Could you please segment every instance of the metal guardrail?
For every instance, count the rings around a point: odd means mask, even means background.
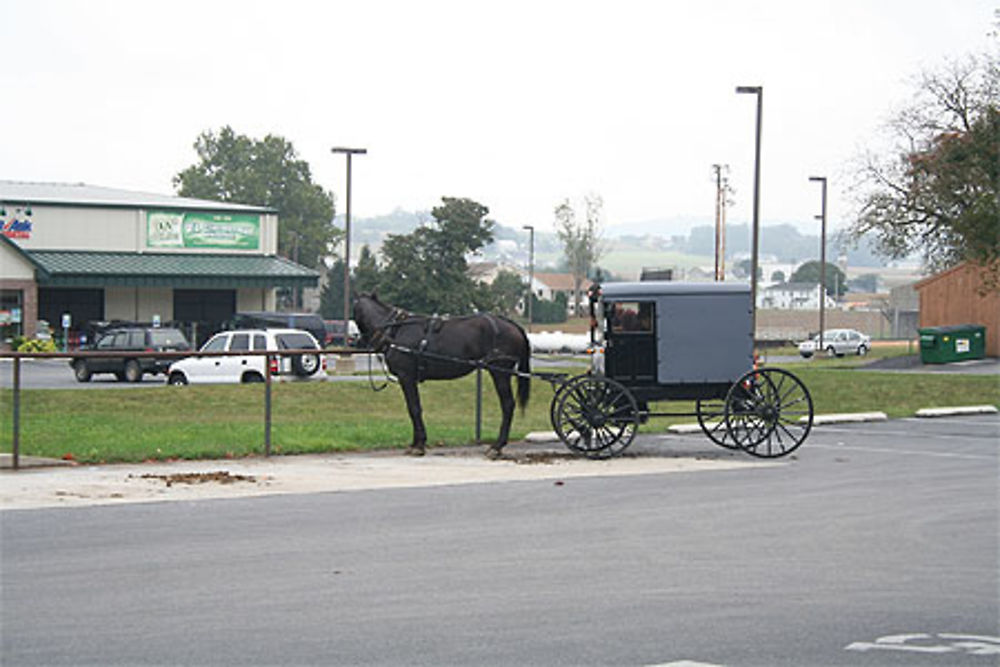
[[[305,354],[317,354],[324,355],[353,353],[358,351],[350,348],[330,348],[322,350],[304,349],[272,351],[208,352],[187,351],[171,352],[80,351],[58,352],[0,352],[0,359],[11,359],[13,364],[12,373],[12,407],[13,411],[12,428],[12,469],[17,470],[20,465],[20,404],[21,360],[27,359],[149,358],[158,359],[175,359],[212,357],[257,356],[265,357],[265,369],[270,369],[271,357],[295,356]],[[271,413],[272,399],[271,395],[272,377],[271,372],[265,372],[265,439],[265,456],[271,456]]]

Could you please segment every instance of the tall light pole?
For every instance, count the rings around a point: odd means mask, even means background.
[[[809,178],[809,181],[821,183],[821,191],[822,195],[821,208],[821,215],[815,217],[821,221],[820,275],[820,281],[819,296],[820,300],[819,311],[819,347],[823,346],[823,340],[825,324],[825,291],[826,255],[825,251],[826,237],[827,182],[827,177],[820,177],[814,176]],[[813,352],[818,357],[820,350],[818,349]]]
[[[333,147],[330,152],[346,154],[346,200],[345,233],[344,276],[344,322],[343,341],[344,347],[348,346],[350,311],[350,242],[351,200],[351,174],[352,154],[367,154],[367,149],[357,148]]]
[[[530,235],[529,239],[529,267],[528,298],[527,307],[528,319],[527,328],[529,332],[531,331],[533,306],[532,307],[533,297],[533,280],[534,258],[534,227],[530,225],[524,225],[523,228],[529,231]]]
[[[759,252],[759,201],[762,108],[763,86],[738,86],[735,91],[739,94],[756,94],[757,100],[755,154],[755,171],[754,182],[753,217],[751,259],[751,328],[755,340],[756,332],[756,309],[757,279]]]

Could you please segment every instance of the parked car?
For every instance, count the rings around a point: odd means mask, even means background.
[[[108,352],[121,351],[135,352],[186,351],[192,348],[182,332],[176,329],[145,326],[112,327],[100,333],[92,344],[81,346],[81,350]],[[88,382],[95,373],[113,373],[119,381],[140,382],[144,374],[154,374],[165,373],[173,359],[146,357],[137,358],[107,357],[73,358],[70,363],[78,382]]]
[[[319,352],[321,348],[314,337],[307,331],[296,329],[251,329],[220,332],[208,340],[200,352],[229,352],[295,350],[317,350],[316,354],[285,355],[272,357],[269,371],[272,377],[279,376],[287,379],[324,378],[325,360]],[[235,355],[229,356],[191,357],[177,361],[170,366],[167,375],[167,384],[182,385],[193,383],[244,383],[265,381],[265,369],[267,357],[260,355]]]
[[[866,355],[871,346],[870,337],[853,329],[831,329],[824,331],[822,344],[820,343],[818,334],[809,340],[801,342],[798,347],[800,355],[806,358],[811,358],[817,351],[822,351],[831,356],[842,356],[849,354]]]
[[[311,313],[291,313],[272,311],[245,311],[236,313],[227,328],[236,330],[281,328],[288,329],[298,329],[307,331],[318,341],[324,341],[326,337],[326,331],[323,320],[319,315]]]
[[[325,332],[324,345],[327,346],[344,343],[344,320],[324,320]],[[348,320],[346,345],[352,347],[356,347],[360,339],[360,331],[354,320]]]

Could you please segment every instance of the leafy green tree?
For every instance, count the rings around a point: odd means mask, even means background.
[[[896,259],[920,252],[926,270],[938,271],[968,260],[983,266],[988,285],[995,289],[1000,283],[1000,235],[997,230],[1000,214],[1000,59],[989,55],[955,62],[938,72],[925,73],[919,82],[913,103],[889,124],[892,145],[886,155],[870,153],[864,157],[859,171],[857,219],[850,228],[853,238],[870,233],[875,236],[879,253]]]
[[[180,196],[276,208],[279,216],[278,253],[308,267],[319,267],[323,257],[329,255],[343,233],[333,225],[334,196],[312,181],[309,164],[298,157],[293,145],[281,136],[269,135],[260,140],[237,134],[226,125],[217,132],[207,131],[198,136],[194,146],[200,161],[175,175],[173,182]]]
[[[441,206],[432,209],[433,222],[405,235],[389,235],[382,247],[384,262],[379,283],[380,295],[384,300],[414,311],[429,313],[462,314],[489,307],[488,291],[469,278],[466,256],[477,252],[492,240],[495,223],[487,218],[488,208],[470,199],[443,197]]]
[[[343,319],[344,300],[343,293],[343,286],[344,264],[342,259],[337,258],[326,274],[327,279],[320,293],[320,302],[319,313],[325,319]],[[354,284],[352,279],[352,289]]]
[[[778,283],[785,283],[785,273],[781,270],[775,270],[771,276],[771,280]]]
[[[518,304],[525,298],[527,291],[525,281],[515,272],[507,270],[500,270],[489,288],[492,302],[491,310],[495,310],[507,316],[513,316],[516,312]]]
[[[827,293],[838,298],[846,291],[846,274],[835,265],[827,262],[825,273],[825,286]],[[820,272],[821,262],[813,260],[805,263],[798,267],[792,275],[790,282],[820,284]]]
[[[362,246],[358,262],[352,272],[352,277],[351,286],[353,294],[364,293],[371,293],[378,288],[380,281],[380,270],[377,263],[376,257],[367,244]]]

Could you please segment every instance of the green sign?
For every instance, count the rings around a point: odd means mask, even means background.
[[[147,212],[147,247],[156,248],[212,248],[250,250],[260,250],[260,219],[258,215],[246,214],[222,214],[167,212]]]

